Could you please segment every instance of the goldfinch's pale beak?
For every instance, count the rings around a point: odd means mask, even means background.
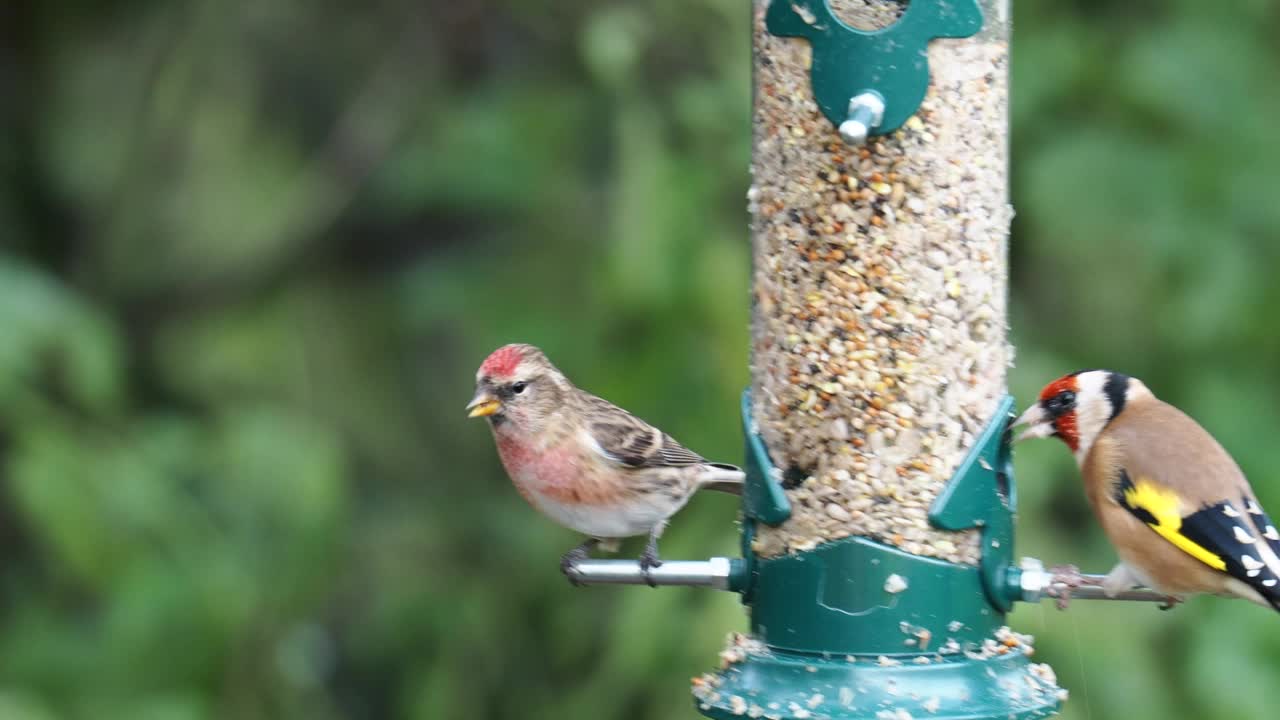
[[[491,416],[501,411],[502,405],[500,401],[495,397],[487,392],[482,390],[477,393],[470,403],[466,406],[469,418],[486,417]]]
[[[1014,423],[1011,427],[1029,426],[1017,436],[1014,441],[1016,442],[1026,439],[1052,437],[1056,432],[1052,422],[1038,403],[1028,408]]]

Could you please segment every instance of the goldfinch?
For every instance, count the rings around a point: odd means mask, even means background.
[[[1081,471],[1087,498],[1121,560],[1101,583],[1110,596],[1139,584],[1167,593],[1174,603],[1195,592],[1236,596],[1280,611],[1280,533],[1258,502],[1246,478],[1226,450],[1188,415],[1158,399],[1140,380],[1106,370],[1088,370],[1067,375],[1045,386],[1037,401],[1015,421],[1014,427],[1027,427],[1016,439],[1058,437],[1071,449]]]
[[[732,465],[711,462],[681,445],[668,434],[608,402],[578,388],[533,345],[513,344],[498,348],[485,359],[476,374],[476,393],[466,408],[470,417],[487,418],[502,462],[516,489],[533,507],[560,524],[590,537],[562,557],[561,569],[565,572],[598,545],[616,545],[616,539],[647,534],[649,540],[639,562],[647,577],[650,569],[661,565],[656,544],[669,518],[684,506],[696,490],[707,488],[741,495],[744,472]]]

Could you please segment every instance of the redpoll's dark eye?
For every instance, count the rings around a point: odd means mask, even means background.
[[[512,392],[516,394],[520,394],[528,387],[528,383],[524,381],[518,381],[520,382],[513,383],[511,387]]]

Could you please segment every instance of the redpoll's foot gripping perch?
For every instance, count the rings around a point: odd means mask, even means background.
[[[582,584],[576,580],[574,570],[578,563],[589,559],[591,550],[600,543],[596,538],[590,538],[579,545],[565,553],[560,560],[560,570],[574,586]]]
[[[665,527],[665,523],[660,523],[651,530],[645,549],[639,559],[639,563],[647,584],[652,588],[657,588],[656,583],[652,580],[651,570],[663,565],[658,554],[657,541]]]
[[[560,562],[560,570],[574,586],[584,585],[578,579],[578,564],[589,559],[591,551],[599,547],[609,552],[616,552],[619,544],[616,539],[606,541],[598,538],[589,538],[563,555]],[[658,586],[652,577],[651,571],[663,565],[658,553],[657,541],[666,525],[662,523],[651,531],[645,548],[639,559],[639,565],[647,585],[653,588]]]

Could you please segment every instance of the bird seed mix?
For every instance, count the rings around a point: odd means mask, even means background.
[[[858,148],[846,145],[814,102],[810,87],[810,47],[806,39],[773,37],[763,26],[769,0],[754,0],[754,151],[749,199],[754,242],[753,391],[755,419],[793,504],[793,516],[779,528],[763,528],[754,541],[756,553],[772,557],[852,535],[869,537],[919,555],[976,565],[979,554],[977,532],[953,533],[931,528],[926,512],[996,410],[1012,355],[1006,340],[1007,233],[1012,214],[1007,197],[1007,44],[1001,7],[984,2],[987,27],[975,38],[933,41],[929,47],[931,85],[924,103],[902,128]],[[901,11],[895,0],[830,0],[838,15],[863,27],[883,26]]]

